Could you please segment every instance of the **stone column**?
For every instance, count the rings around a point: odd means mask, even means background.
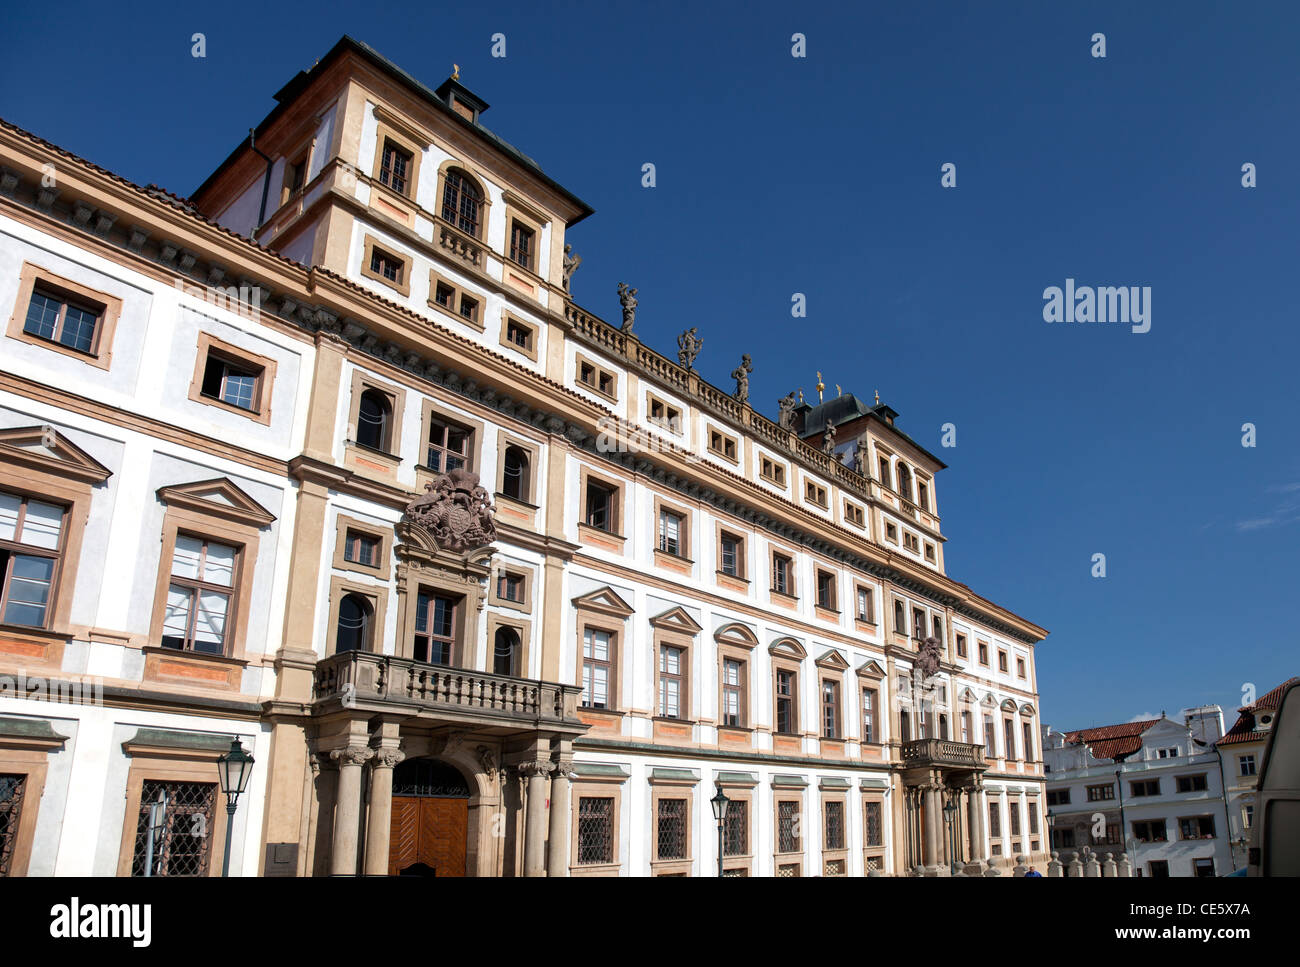
[[[975,867],[966,871],[970,873],[979,873],[984,863],[984,823],[985,809],[984,804],[985,796],[982,786],[974,786],[969,789],[968,804],[968,813],[970,848],[968,867]]]
[[[331,876],[355,876],[357,872],[357,859],[360,810],[362,767],[375,751],[367,746],[352,745],[345,748],[332,750],[330,756],[337,763],[338,771],[331,863]]]
[[[524,875],[528,877],[546,876],[545,856],[546,817],[547,777],[553,767],[550,760],[537,759],[520,763],[519,770],[526,779],[525,818],[525,852]]]
[[[936,870],[942,865],[940,842],[943,825],[941,795],[942,784],[932,776],[925,788],[925,863],[927,871]]]
[[[558,760],[551,782],[551,794],[547,851],[547,876],[554,877],[568,876],[569,856],[570,788],[571,760]]]
[[[388,870],[390,845],[393,768],[405,758],[405,754],[395,749],[381,748],[375,750],[371,768],[370,801],[368,810],[364,868],[365,876],[385,876]]]

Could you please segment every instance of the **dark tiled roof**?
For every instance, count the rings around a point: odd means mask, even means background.
[[[1230,745],[1262,740],[1268,733],[1262,730],[1256,731],[1256,712],[1263,710],[1275,710],[1279,707],[1283,694],[1289,686],[1300,681],[1300,677],[1292,677],[1258,699],[1254,704],[1240,708],[1237,720],[1220,741],[1216,745]]]
[[[1076,745],[1081,743],[1086,744],[1094,757],[1100,759],[1118,759],[1138,751],[1141,747],[1141,736],[1160,719],[1139,721],[1072,731],[1065,734],[1067,743]]]

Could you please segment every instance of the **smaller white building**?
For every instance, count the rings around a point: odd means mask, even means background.
[[[1229,844],[1230,828],[1216,743],[1224,734],[1222,709],[1216,705],[1185,709],[1176,720],[1167,717],[1065,732],[1042,726],[1051,845],[1066,868],[1085,845],[1099,854],[1126,852],[1137,876],[1217,876],[1230,874],[1235,867]]]

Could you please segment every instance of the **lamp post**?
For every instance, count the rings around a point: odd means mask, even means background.
[[[720,783],[715,783],[716,795],[710,801],[718,827],[718,876],[723,878],[724,872],[723,864],[724,860],[724,825],[730,801],[723,791]]]
[[[947,823],[949,858],[950,868],[955,868],[957,863],[957,848],[956,825],[955,821],[958,808],[950,795],[947,803],[943,808]]]
[[[217,762],[220,787],[227,800],[227,820],[222,872],[223,877],[228,877],[234,817],[236,811],[238,798],[245,790],[255,761],[243,748],[238,738],[233,738],[229,752],[219,757]]]

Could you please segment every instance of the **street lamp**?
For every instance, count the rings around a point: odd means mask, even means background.
[[[955,815],[959,809],[950,796],[943,810],[946,815],[948,830],[950,864],[954,869],[957,864],[957,843]]]
[[[724,852],[724,824],[731,800],[725,795],[720,784],[715,782],[716,794],[710,801],[715,818],[718,824],[718,876],[723,878],[724,872],[723,868]]]
[[[238,797],[245,791],[255,759],[243,749],[239,739],[233,738],[229,752],[219,757],[217,762],[220,787],[227,800],[227,823],[222,873],[223,877],[228,877],[234,816],[237,806]]]

